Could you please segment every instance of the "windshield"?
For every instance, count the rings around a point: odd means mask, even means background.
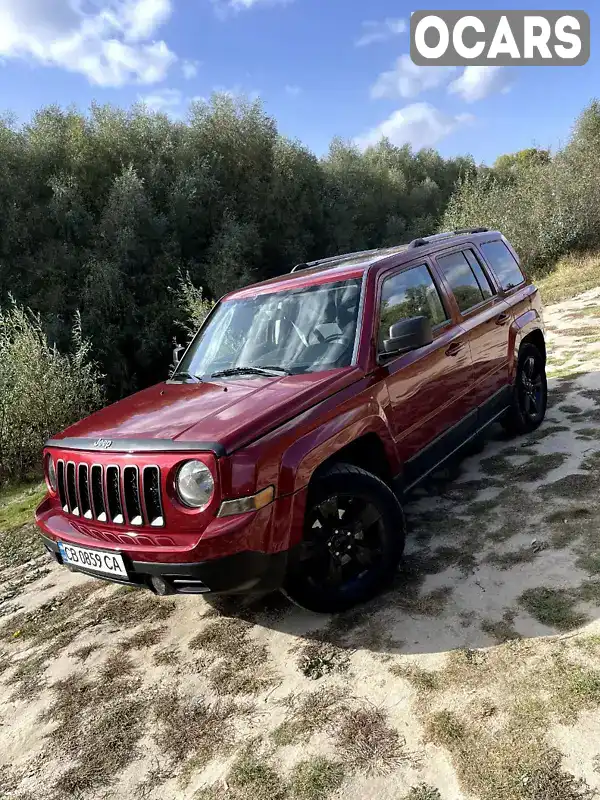
[[[254,368],[256,374],[299,374],[349,366],[352,361],[357,329],[361,281],[356,279],[306,287],[295,290],[224,301],[216,310],[207,325],[195,339],[179,366],[178,373],[185,372],[202,379],[216,377],[218,373],[242,374],[242,370]]]

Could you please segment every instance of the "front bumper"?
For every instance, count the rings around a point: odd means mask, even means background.
[[[270,554],[252,551],[244,551],[208,561],[193,563],[171,563],[136,561],[120,551],[130,577],[127,581],[107,576],[82,568],[69,568],[109,582],[131,585],[145,586],[160,595],[179,594],[240,594],[269,592],[278,589],[282,584],[288,560],[288,550]],[[43,535],[42,540],[47,551],[59,564],[63,564],[57,542]]]

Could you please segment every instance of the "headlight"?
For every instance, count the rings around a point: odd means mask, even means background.
[[[201,508],[207,506],[211,499],[214,491],[214,480],[210,469],[201,461],[196,460],[187,462],[179,469],[176,480],[176,488],[180,499],[184,505],[193,508]]]
[[[53,459],[51,455],[46,455],[46,473],[47,481],[48,485],[52,492],[56,492],[57,488],[57,480],[55,467]]]

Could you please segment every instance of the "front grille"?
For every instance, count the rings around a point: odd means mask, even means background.
[[[120,525],[127,524],[138,527],[146,525],[153,527],[164,527],[164,519],[160,474],[160,469],[156,466],[146,466],[141,470],[135,465],[127,465],[122,469],[114,464],[106,467],[96,464],[90,466],[83,462],[76,464],[72,461],[65,462],[61,458],[57,463],[58,494],[63,511],[72,515]]]

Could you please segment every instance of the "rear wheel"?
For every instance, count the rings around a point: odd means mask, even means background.
[[[545,418],[547,406],[547,382],[544,357],[538,348],[532,344],[524,344],[520,349],[515,382],[511,407],[503,422],[505,429],[511,433],[522,434],[531,432],[538,428]]]
[[[345,610],[369,599],[381,591],[393,578],[404,548],[405,534],[404,517],[399,501],[389,487],[376,476],[358,467],[347,464],[338,464],[319,476],[310,487],[305,518],[304,537],[295,559],[290,565],[283,589],[285,594],[295,603],[309,610],[321,613],[332,613]]]

